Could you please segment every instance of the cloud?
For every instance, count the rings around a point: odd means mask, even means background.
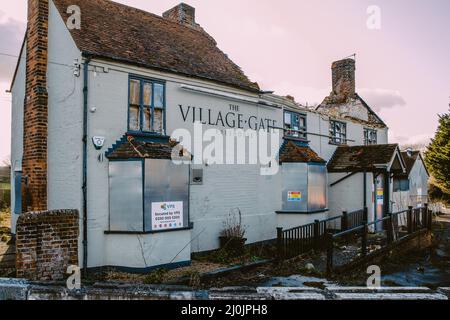
[[[361,96],[375,111],[379,111],[383,109],[389,109],[401,106],[405,106],[406,102],[405,100],[398,91],[383,89],[363,89],[357,90]]]
[[[4,53],[16,56],[19,54],[24,35],[26,24],[14,19],[10,18],[6,18],[4,13],[0,11],[0,32],[1,36],[0,47],[0,53]],[[14,72],[17,61],[17,58],[8,56],[0,55],[0,81],[10,81]]]
[[[412,145],[419,146],[427,146],[431,141],[432,136],[433,138],[433,134],[421,134],[409,136],[400,135],[396,135],[396,133],[395,132],[391,132],[390,136],[392,136],[392,137],[389,142],[397,143],[403,146],[408,146]]]

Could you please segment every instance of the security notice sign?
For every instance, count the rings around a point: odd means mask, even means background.
[[[178,229],[184,227],[183,214],[183,202],[152,202],[152,222],[153,230],[159,230]]]

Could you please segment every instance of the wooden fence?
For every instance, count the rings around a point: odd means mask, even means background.
[[[431,230],[432,224],[432,213],[427,204],[425,206],[417,208],[409,207],[409,209],[394,213],[392,213],[385,217],[369,223],[365,220],[361,225],[336,233],[327,233],[326,237],[327,259],[327,273],[332,274],[334,267],[335,243],[348,242],[350,235],[361,239],[355,242],[359,247],[359,257],[362,258],[366,257],[368,253],[368,236],[370,232],[377,229],[377,225],[383,226],[384,233],[385,237],[384,246],[390,245],[394,242],[399,241],[415,233],[426,229]]]
[[[317,220],[313,223],[285,230],[282,228],[277,228],[277,248],[278,258],[281,259],[291,258],[315,249],[318,250],[326,248],[326,241],[327,234],[331,234],[339,232],[362,225],[365,219],[367,222],[367,208],[348,213],[344,211],[342,215],[323,220]]]

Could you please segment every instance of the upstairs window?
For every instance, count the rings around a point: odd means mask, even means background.
[[[376,145],[377,143],[377,131],[373,129],[364,129],[364,144],[367,145]]]
[[[346,144],[347,142],[347,136],[346,123],[338,121],[332,120],[330,120],[330,143],[335,144]]]
[[[164,134],[165,132],[165,87],[163,83],[154,81],[135,78],[130,78],[129,83],[129,104],[128,131]]]
[[[307,128],[306,115],[288,111],[284,111],[284,121],[285,137],[291,137],[300,139],[305,140],[307,139]]]

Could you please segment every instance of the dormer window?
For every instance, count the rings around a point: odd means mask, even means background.
[[[307,127],[306,116],[307,115],[289,111],[284,111],[284,121],[285,137],[298,138],[296,139],[307,140]]]
[[[129,81],[129,102],[128,125],[128,130],[132,132],[138,132],[164,134],[165,132],[165,88],[164,83],[155,81],[131,77]]]
[[[330,120],[330,143],[333,144],[339,144],[339,145],[348,143],[347,142],[347,135],[346,124],[347,123],[334,120]]]
[[[377,131],[373,129],[364,128],[364,145],[376,145],[377,143]]]

